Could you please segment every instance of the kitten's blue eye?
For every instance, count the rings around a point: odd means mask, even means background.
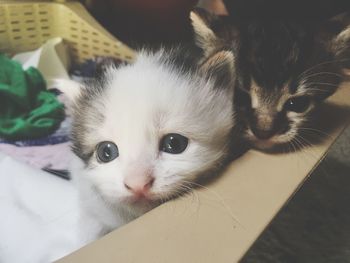
[[[167,153],[173,154],[177,154],[181,153],[187,148],[188,142],[188,138],[185,137],[179,134],[173,133],[169,134],[168,134],[163,137],[160,143],[160,150]]]
[[[119,156],[119,151],[117,145],[112,142],[106,141],[102,142],[97,145],[97,157],[98,161],[105,163],[109,162],[113,160]]]
[[[306,96],[302,96],[293,98],[287,100],[284,106],[284,109],[287,111],[292,111],[297,113],[301,113],[306,111],[309,107],[311,103],[311,101],[310,97]]]

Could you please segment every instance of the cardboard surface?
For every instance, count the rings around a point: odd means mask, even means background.
[[[210,263],[215,262],[237,262],[249,248],[259,235],[307,177],[319,162],[350,119],[350,84],[345,84],[329,101],[329,105],[325,105],[320,118],[321,123],[324,128],[323,132],[328,134],[323,141],[300,152],[284,154],[266,154],[252,150],[231,164],[220,178],[212,183],[196,190],[190,195],[166,203],[134,221],[120,228],[106,236],[59,261],[60,263],[115,262],[171,263],[186,262]]]

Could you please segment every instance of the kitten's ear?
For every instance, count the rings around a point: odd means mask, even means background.
[[[235,59],[234,55],[231,51],[223,50],[215,53],[207,58],[200,66],[200,70],[206,78],[210,79],[215,81],[215,88],[227,88],[232,87],[235,80]]]
[[[348,68],[350,68],[350,13],[345,13],[336,17],[336,19],[340,26],[341,27],[341,31],[337,35],[333,41],[332,46],[335,56],[338,59],[343,60],[342,64]],[[345,60],[349,59],[349,61]]]
[[[332,52],[335,56],[335,58],[340,60],[344,66],[349,67],[350,67],[350,13],[348,12],[339,15],[331,19],[332,27],[333,28],[334,28],[335,33],[333,36],[332,41],[330,46]],[[349,59],[349,61],[345,60]]]
[[[211,25],[214,21],[218,19],[218,16],[212,14],[205,10],[200,8],[197,8],[190,12],[190,17],[195,36],[195,41],[196,45],[204,51],[205,56],[209,55],[217,46],[219,41],[213,30],[211,29]]]
[[[66,79],[59,79],[55,80],[55,88],[56,88],[63,93],[64,93],[69,100],[74,103],[81,93],[82,88],[83,90],[83,85],[75,81]]]

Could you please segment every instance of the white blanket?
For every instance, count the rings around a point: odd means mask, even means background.
[[[77,215],[78,211],[77,192],[73,184],[70,182],[25,165],[5,156],[0,153],[0,263],[47,263],[59,258],[71,252],[77,247]]]

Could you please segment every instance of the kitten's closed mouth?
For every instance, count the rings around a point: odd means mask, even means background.
[[[270,139],[264,140],[259,139],[255,139],[251,141],[253,142],[252,143],[256,148],[264,150],[265,149],[269,149],[275,146],[276,144],[277,143],[273,141],[275,140]]]
[[[279,144],[279,142],[277,142],[275,136],[269,137],[271,138],[263,139],[258,138],[250,131],[252,130],[248,130],[245,137],[250,143],[253,147],[259,149],[263,150],[265,149],[269,149],[273,147],[277,144]]]
[[[138,194],[135,194],[132,196],[125,198],[124,201],[125,202],[131,205],[148,205],[152,204],[156,202],[155,199],[154,195],[150,194],[147,194],[142,193]]]

